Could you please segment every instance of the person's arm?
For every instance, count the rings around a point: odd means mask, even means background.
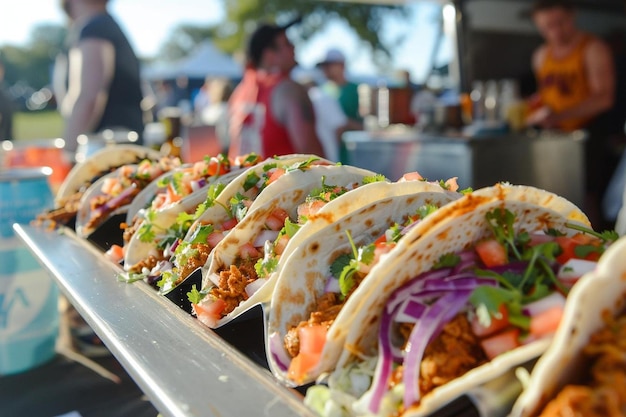
[[[71,49],[69,55],[69,84],[67,94],[62,104],[61,111],[66,119],[66,124],[64,132],[67,150],[75,150],[77,146],[76,137],[81,134],[93,131],[102,116],[108,97],[108,90],[113,77],[115,62],[115,53],[113,45],[107,41],[99,39],[87,39],[80,42],[78,47]]]
[[[587,48],[585,52],[585,65],[590,92],[590,96],[577,105],[558,113],[548,112],[541,124],[545,127],[554,127],[561,121],[576,118],[591,118],[611,108],[614,102],[615,82],[616,78],[612,55],[610,49],[602,41],[593,41]]]
[[[590,96],[578,105],[557,114],[555,117],[557,121],[573,118],[583,118],[595,116],[611,108],[614,102],[615,84],[615,72],[612,55],[609,47],[600,41],[593,41],[588,47],[585,52],[585,65],[587,72],[587,79],[590,90]]]
[[[285,81],[276,87],[272,97],[272,111],[276,119],[286,127],[296,152],[324,156],[324,152],[315,129],[315,115],[311,101],[305,89],[300,85],[291,81]]]

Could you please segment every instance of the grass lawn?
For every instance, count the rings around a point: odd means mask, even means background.
[[[61,137],[64,125],[63,120],[56,110],[49,111],[27,112],[18,112],[14,114],[13,125],[14,140],[17,141],[39,139],[49,139]]]

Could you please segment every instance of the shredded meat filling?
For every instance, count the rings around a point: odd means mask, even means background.
[[[210,245],[203,243],[191,244],[191,249],[195,250],[194,256],[190,256],[184,266],[180,266],[179,281],[183,280],[193,273],[197,268],[204,266],[212,250]]]
[[[543,410],[541,417],[581,416],[590,417],[626,417],[626,315],[617,319],[605,316],[606,326],[591,336],[589,343],[583,350],[583,355],[590,365],[588,371],[583,377],[579,384],[567,385],[558,394]]]
[[[463,375],[472,369],[488,361],[480,345],[480,341],[473,333],[469,322],[464,314],[459,314],[453,320],[446,324],[439,335],[427,346],[420,367],[420,378],[419,382],[420,392],[423,395],[444,384]],[[395,369],[390,379],[390,386],[394,386],[402,381],[403,373],[403,367],[401,366]],[[409,324],[401,324],[398,330],[406,341],[413,327]]]
[[[219,286],[212,288],[209,293],[213,297],[223,299],[226,303],[226,307],[222,313],[222,317],[233,311],[240,303],[248,298],[247,294],[245,291],[246,286],[258,278],[254,266],[254,260],[243,260],[238,262],[239,266],[231,265],[229,269],[220,272]]]
[[[300,322],[298,325],[290,329],[285,336],[283,342],[288,353],[293,357],[298,355],[300,348],[298,329],[304,327],[311,325],[322,325],[329,327],[334,321],[341,310],[345,301],[340,299],[339,295],[333,292],[329,292],[324,294],[318,299],[316,309],[310,315],[309,320]]]

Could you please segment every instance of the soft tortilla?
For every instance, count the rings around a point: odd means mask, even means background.
[[[55,206],[59,207],[61,201],[69,197],[78,191],[84,185],[88,183],[95,177],[122,165],[136,163],[143,159],[149,159],[157,162],[162,156],[158,151],[150,148],[137,145],[124,144],[122,145],[109,146],[99,150],[93,154],[83,162],[76,164],[70,171],[61,185],[55,197]]]
[[[553,228],[565,231],[565,222],[577,223],[590,227],[585,215],[572,204],[564,204],[551,193],[531,187],[500,184],[479,190],[445,206],[429,216],[406,235],[384,261],[375,266],[371,272],[372,278],[358,288],[343,309],[356,312],[352,322],[365,325],[337,328],[346,341],[336,368],[343,368],[361,355],[368,356],[375,355],[377,348],[377,333],[380,326],[380,315],[390,294],[397,288],[421,273],[430,270],[441,255],[464,250],[473,243],[490,235],[490,229],[485,219],[485,213],[497,208],[506,208],[516,215],[515,230],[531,232]],[[418,416],[428,415],[470,388],[486,382],[500,375],[508,370],[537,356],[547,348],[548,342],[541,340],[504,354],[485,365],[475,369],[422,397],[420,405],[409,410],[405,415]],[[552,207],[553,200],[560,202]]]
[[[582,351],[589,341],[591,335],[605,326],[602,316],[605,312],[615,315],[623,311],[626,305],[626,238],[621,238],[608,248],[599,261],[595,270],[582,277],[571,290],[566,303],[563,318],[550,346],[536,364],[526,388],[516,402],[510,415],[514,417],[527,417],[537,415],[549,401],[568,383],[575,380],[581,371]]]
[[[407,215],[413,214],[422,206],[430,204],[440,207],[459,198],[461,194],[445,192],[441,187],[418,181],[411,181],[406,183],[376,184],[381,198],[356,210],[332,224],[325,227],[298,243],[298,249],[291,254],[284,264],[279,266],[277,283],[271,301],[267,331],[266,350],[271,370],[277,378],[288,384],[295,384],[286,378],[286,372],[277,365],[270,339],[276,337],[282,341],[288,330],[302,321],[308,320],[310,312],[314,309],[318,298],[324,293],[331,263],[341,254],[351,253],[351,247],[345,232],[349,230],[356,245],[367,244],[373,242],[395,223],[402,223]],[[322,373],[333,369],[342,349],[344,332],[337,332],[335,327],[348,328],[352,326],[355,316],[353,312],[343,308],[328,331],[321,359],[317,367],[309,373],[303,383],[312,382]],[[364,186],[359,191],[364,194],[372,191]],[[366,277],[361,285],[368,281]]]
[[[348,186],[355,183],[360,183],[363,178],[376,175],[374,172],[351,166],[316,166],[303,171],[298,170],[287,173],[266,188],[257,199],[258,205],[215,247],[203,269],[203,290],[214,286],[209,276],[233,264],[237,258],[239,249],[242,244],[253,241],[259,232],[263,229],[265,221],[275,209],[280,208],[286,210],[291,218],[295,218],[298,205],[304,202],[307,195],[313,190],[320,187],[322,178],[326,178],[326,183],[341,186]],[[276,274],[273,274],[262,287],[233,311],[218,322],[217,327],[222,326],[257,304],[269,301],[276,279]],[[333,213],[338,217],[346,213],[337,211]]]

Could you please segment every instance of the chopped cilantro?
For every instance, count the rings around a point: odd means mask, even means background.
[[[286,168],[286,172],[290,172],[292,171],[299,170],[303,171],[310,167],[313,163],[314,162],[319,160],[319,157],[313,156],[312,156],[307,159],[308,160],[297,162]]]
[[[250,172],[247,176],[244,182],[243,187],[245,191],[247,191],[251,189],[255,186],[256,186],[259,181],[261,178],[254,172]]]
[[[613,242],[619,239],[619,236],[617,232],[613,230],[606,230],[602,232],[597,232],[589,228],[579,224],[571,223],[566,223],[566,227],[570,229],[576,230],[596,237],[602,240],[604,243]]]
[[[257,260],[254,267],[258,277],[269,277],[277,268],[279,262],[277,258],[273,257],[265,257]]]
[[[471,187],[467,187],[467,188],[461,190],[458,192],[464,195],[470,194],[474,191],[473,190]]]
[[[436,269],[451,268],[457,266],[461,260],[460,256],[454,253],[449,253],[441,256],[438,261],[434,264],[433,269],[438,270]]]
[[[202,292],[197,290],[195,283],[192,287],[191,291],[187,292],[187,296],[189,301],[193,304],[199,304],[205,296],[206,294]]]
[[[140,227],[137,232],[140,241],[146,243],[148,243],[154,241],[156,237],[156,235],[153,229],[152,228],[152,224],[148,222],[144,222]]]
[[[574,248],[574,252],[577,258],[585,258],[591,254],[594,253],[602,254],[604,252],[604,248],[599,246],[591,245],[579,245]]]
[[[382,174],[377,174],[373,176],[367,176],[362,179],[362,183],[365,184],[373,183],[378,182],[388,182],[388,179]]]
[[[345,267],[349,265],[352,258],[350,254],[342,254],[334,260],[330,267],[330,271],[332,276],[338,279],[341,275],[341,274]]]
[[[438,210],[439,207],[436,206],[432,204],[427,204],[423,206],[422,206],[418,209],[416,213],[419,217],[420,219],[424,219],[424,218]]]
[[[238,192],[235,196],[231,198],[230,203],[231,209],[230,207],[230,212],[239,222],[243,219],[247,213],[248,209],[244,202],[249,199],[245,196]]]
[[[201,225],[195,229],[192,235],[189,240],[190,244],[206,243],[208,236],[214,232],[214,228],[212,224],[207,224],[205,225]]]

